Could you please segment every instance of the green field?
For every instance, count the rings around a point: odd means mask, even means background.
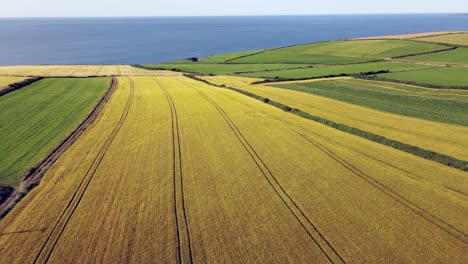
[[[370,108],[377,110],[411,117],[452,124],[468,126],[468,91],[453,91],[419,88],[411,86],[399,84],[370,81],[355,79],[342,79],[326,81],[305,83],[273,85],[277,87],[304,92],[326,97]]]
[[[260,50],[254,50],[252,51],[248,51],[238,52],[223,54],[215,55],[207,57],[200,61],[200,62],[205,63],[222,63],[242,56],[251,55],[262,51]]]
[[[403,72],[383,74],[378,75],[378,78],[400,81],[416,84],[427,85],[451,87],[468,87],[468,68],[464,67],[442,67],[438,68],[431,68],[408,72]]]
[[[447,51],[428,54],[416,56],[413,56],[405,58],[405,59],[409,60],[420,61],[437,62],[446,63],[457,63],[468,64],[468,48],[462,47],[461,47],[454,50]]]
[[[275,49],[259,54],[238,59],[231,61],[233,63],[298,63],[341,64],[370,61],[382,58],[389,58],[411,54],[428,52],[447,48],[446,46],[435,44],[419,42],[398,40],[356,40],[354,41],[340,41],[315,43]]]
[[[357,63],[371,61],[376,59],[368,58],[344,57],[335,56],[331,55],[311,54],[297,53],[289,52],[285,52],[278,50],[270,51],[263,53],[238,59],[231,61],[231,63],[247,63],[251,64],[262,63],[260,64],[269,63],[275,64],[278,63],[293,63],[316,64],[336,64]]]
[[[42,159],[70,133],[88,114],[104,94],[110,84],[110,78],[88,78],[86,79],[44,79],[29,86],[8,94],[0,98],[0,152],[3,156],[0,160],[0,184],[15,184],[19,178]]]
[[[245,74],[244,75],[252,77],[271,78],[290,79],[313,78],[332,75],[347,74],[358,74],[362,72],[378,71],[382,70],[397,71],[417,69],[427,68],[428,66],[416,64],[399,63],[385,62],[376,62],[374,63],[347,65],[332,66],[309,68],[305,69],[283,70],[265,72],[261,72]]]
[[[299,64],[216,64],[194,63],[187,64],[166,64],[144,65],[144,67],[149,68],[176,69],[182,71],[191,73],[214,74],[233,74],[239,72],[259,71],[280,69],[297,68],[302,67],[306,67],[309,65]]]

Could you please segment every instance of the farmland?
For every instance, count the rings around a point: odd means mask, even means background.
[[[416,56],[413,56],[405,58],[405,60],[416,61],[437,62],[450,64],[449,63],[467,64],[468,66],[468,48],[462,47],[461,47],[454,50],[447,51]]]
[[[77,77],[100,76],[110,76],[129,75],[133,76],[144,75],[168,75],[170,76],[177,75],[177,73],[164,71],[151,71],[133,67],[129,65],[48,65],[46,66],[4,66],[0,67],[0,75],[9,76],[34,76],[57,77]]]
[[[240,72],[264,71],[268,70],[283,69],[300,68],[309,67],[309,65],[301,64],[219,64],[197,63],[189,63],[185,64],[169,64],[147,65],[144,66],[148,68],[165,69],[175,69],[186,72],[192,73],[215,74],[232,74]]]
[[[378,262],[384,258],[404,263],[416,259],[425,262],[444,262],[465,259],[466,203],[462,194],[468,188],[463,172],[361,139],[289,114],[234,92],[209,86],[183,77],[121,77],[116,92],[96,121],[45,175],[42,183],[29,194],[0,223],[0,252],[5,262],[60,261],[68,259],[83,262],[119,262],[123,260],[141,262],[228,262],[233,259],[240,262],[279,262],[283,261],[351,263]],[[284,158],[292,153],[294,158],[285,163]]]
[[[381,71],[385,70],[392,71],[402,71],[427,68],[431,66],[417,64],[386,62],[374,62],[376,63],[371,63],[351,65],[345,65],[322,67],[307,68],[301,69],[282,70],[263,72],[248,73],[243,75],[252,77],[263,78],[269,78],[290,79],[313,78],[332,75],[349,74],[358,74],[362,72]]]
[[[13,84],[25,80],[25,78],[19,77],[18,77],[0,76],[0,90],[2,90],[6,88],[11,84]]]
[[[424,38],[440,36],[442,37],[442,36],[454,34],[468,33],[467,31],[442,31],[438,32],[425,32],[409,34],[394,35],[386,36],[378,36],[363,38],[357,38],[360,39],[419,39],[424,40]]]
[[[357,105],[395,114],[424,119],[432,121],[468,126],[468,95],[468,91],[444,91],[420,88],[404,85],[380,82],[376,82],[354,79],[341,79],[337,80],[304,83],[277,85],[274,86],[313,94]]]
[[[418,38],[415,40],[428,42],[443,43],[455,45],[468,46],[468,32],[462,32],[464,33],[452,34],[443,35],[424,37]]]
[[[255,51],[238,52],[223,54],[214,55],[203,59],[201,62],[204,63],[212,63],[210,64],[217,63],[221,63],[225,62],[244,56],[253,55],[253,54],[261,52],[262,51],[253,50]]]
[[[427,52],[448,48],[441,45],[398,40],[355,40],[353,41],[342,41],[315,43],[269,50],[259,54],[237,59],[230,61],[232,63],[307,63],[330,64],[343,64],[370,61],[381,58],[388,58],[411,54]]]
[[[354,127],[405,143],[438,152],[464,160],[468,159],[467,145],[463,143],[468,131],[467,127],[452,125],[429,121],[387,113],[356,105],[308,93],[273,87],[269,85],[252,85],[248,84],[248,78],[239,77],[217,76],[212,77],[203,77],[211,82],[218,84],[225,84],[284,104],[289,106],[332,121]],[[459,110],[466,116],[466,108]],[[307,84],[307,82],[300,82],[301,85]],[[389,107],[398,107],[394,105]]]
[[[14,92],[8,94],[0,98],[0,152],[3,156],[0,160],[0,183],[15,185],[20,177],[43,158],[70,133],[93,108],[109,86],[109,79],[101,78],[94,79],[46,79]]]
[[[446,41],[460,41],[457,32],[435,32],[395,36],[379,39],[334,41],[215,55],[204,58],[190,58],[159,64],[135,65],[56,65],[0,67],[0,87],[29,80],[7,90],[0,100],[0,263],[387,263],[467,263],[468,223],[468,173],[468,67],[463,67],[466,49]],[[432,38],[448,39],[442,44],[432,43]]]
[[[378,75],[378,78],[406,82],[413,84],[419,84],[432,86],[449,87],[468,87],[468,79],[465,77],[468,76],[468,67],[440,67],[436,68],[431,68],[408,72],[398,72],[394,73],[382,74]]]

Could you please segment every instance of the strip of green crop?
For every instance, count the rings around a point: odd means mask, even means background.
[[[110,78],[91,78],[71,79],[62,78],[58,79],[43,79],[19,90],[10,93],[0,98],[0,152],[3,156],[0,160],[0,183],[12,185],[16,184],[19,178],[42,159],[72,131],[76,128],[102,97],[110,84]]]
[[[420,89],[416,92],[409,92],[399,89],[400,84],[383,83],[353,79],[345,80],[329,80],[316,82],[274,85],[276,87],[303,92],[321,96],[381,111],[438,122],[468,126],[468,92],[464,92],[466,96],[446,95],[432,92],[438,90]]]
[[[431,88],[444,89],[452,89],[467,90],[468,88],[468,71],[468,67],[437,67],[435,68],[420,69],[409,72],[398,72],[382,74],[375,76],[369,76],[369,78],[400,83],[415,85]]]
[[[323,124],[341,131],[361,137],[389,147],[403,151],[425,159],[433,161],[464,171],[468,171],[468,161],[460,160],[453,157],[407,144],[394,140],[366,131],[353,127],[342,124],[336,123],[330,120],[310,114],[281,103],[273,101],[261,96],[235,88],[221,85],[222,86],[217,85],[192,75],[185,74],[185,76],[217,87],[229,89],[266,103],[283,110],[304,118]]]

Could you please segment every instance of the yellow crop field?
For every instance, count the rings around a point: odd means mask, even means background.
[[[59,77],[63,76],[68,77],[105,76],[171,76],[180,75],[179,73],[167,71],[147,70],[130,66],[131,65],[48,65],[44,66],[6,66],[0,67],[0,75],[11,76],[34,76],[55,77]]]
[[[268,263],[290,262],[305,263],[407,263],[417,261],[423,263],[467,263],[466,250],[468,225],[466,221],[468,209],[466,173],[440,164],[413,156],[290,114],[230,90],[217,88],[182,76],[159,76],[155,77],[118,77],[119,86],[98,118],[46,173],[40,185],[34,189],[0,222],[0,255],[5,263],[51,262],[110,263],[136,262],[177,263],[209,262]]]
[[[426,32],[409,34],[395,35],[385,36],[381,36],[362,38],[357,38],[360,39],[411,39],[427,37],[439,36],[455,34],[464,33],[468,33],[468,31],[443,31],[439,32]]]
[[[416,39],[419,41],[423,41],[440,43],[444,43],[456,45],[461,45],[468,46],[468,32],[463,32],[465,33],[455,34],[443,35],[427,37],[420,38]]]
[[[8,85],[15,83],[20,82],[24,80],[25,80],[25,78],[19,77],[4,76],[0,76],[0,90],[4,89],[8,87]]]
[[[251,85],[251,83],[257,80],[243,77],[227,76],[207,76],[203,78],[213,83],[221,85],[224,84],[250,92],[290,106],[320,117],[377,134],[398,141],[425,149],[434,151],[460,159],[464,160],[468,160],[468,146],[466,138],[468,131],[468,127],[440,123],[383,112],[311,94],[295,91],[272,87],[265,85]]]

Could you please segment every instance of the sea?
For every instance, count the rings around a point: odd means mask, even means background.
[[[389,14],[387,15],[321,15],[299,16],[248,16],[226,17],[168,17],[64,18],[0,18],[0,65],[72,64],[141,64],[158,63],[190,57],[204,57],[215,54],[276,47],[304,43],[372,36],[448,30],[468,30],[468,15],[434,14]]]

